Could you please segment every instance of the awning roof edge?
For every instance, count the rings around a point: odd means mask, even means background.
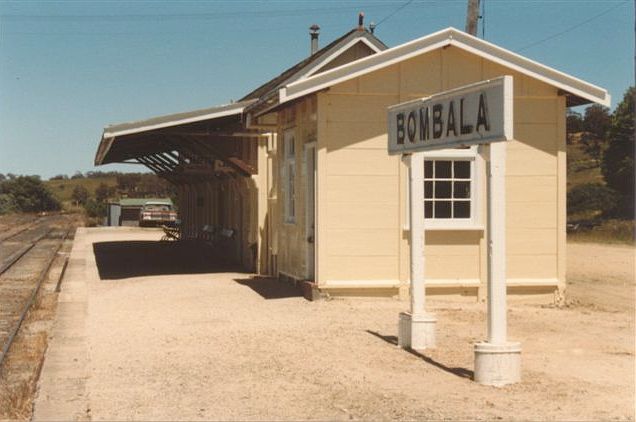
[[[143,132],[190,123],[213,119],[242,113],[245,107],[257,100],[249,100],[208,108],[154,117],[143,120],[107,126],[104,130],[103,137],[114,137]]]
[[[108,126],[104,129],[96,155],[94,163],[97,165],[102,165],[111,148],[116,138],[122,136],[146,132],[193,123],[241,114],[246,107],[257,100],[253,99],[209,108],[160,116],[138,121],[112,125]]]

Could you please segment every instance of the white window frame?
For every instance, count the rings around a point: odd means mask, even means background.
[[[296,220],[296,161],[295,157],[297,144],[296,146],[295,131],[293,127],[284,131],[284,148],[283,173],[284,205],[284,221],[288,224],[294,224]]]
[[[483,190],[481,175],[483,171],[483,159],[478,146],[473,146],[465,149],[445,149],[441,150],[424,152],[424,161],[431,160],[465,160],[471,162],[471,195],[470,202],[471,214],[470,218],[424,218],[424,226],[426,230],[484,230],[481,213],[481,194]],[[406,212],[404,229],[409,231],[409,206],[405,206]],[[408,204],[409,199],[408,176],[406,178],[406,199]]]

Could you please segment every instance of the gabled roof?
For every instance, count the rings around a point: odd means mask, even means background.
[[[363,28],[357,28],[350,31],[310,56],[285,71],[280,75],[257,88],[242,98],[239,102],[215,107],[155,117],[144,120],[108,126],[104,129],[95,159],[95,166],[132,157],[136,154],[148,153],[165,147],[149,139],[137,140],[139,145],[131,146],[133,135],[141,136],[152,134],[158,134],[157,130],[182,127],[193,123],[211,121],[224,121],[230,118],[240,120],[244,111],[247,107],[273,95],[278,95],[278,89],[283,85],[314,74],[327,66],[349,49],[358,43],[362,43],[375,53],[385,50],[387,46],[367,30]],[[128,143],[126,154],[119,154],[120,147]]]
[[[279,89],[278,104],[287,102],[351,79],[361,76],[433,50],[449,46],[454,46],[509,68],[553,86],[569,94],[568,99],[568,105],[578,105],[592,102],[610,106],[610,96],[606,90],[549,67],[456,29],[451,27],[432,34],[335,68],[306,78],[287,83]]]
[[[386,50],[388,47],[381,41],[365,28],[360,29],[355,28],[340,37],[310,56],[289,68],[276,77],[265,83],[249,93],[241,99],[241,101],[261,98],[284,85],[291,83],[303,77],[314,74],[356,43],[360,42],[365,44],[377,53]]]

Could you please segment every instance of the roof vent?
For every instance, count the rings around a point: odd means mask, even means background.
[[[364,12],[360,12],[358,16],[358,30],[360,31],[364,30]]]
[[[374,33],[376,26],[375,22],[372,21],[369,25],[369,29],[371,33],[371,34],[375,34]]]
[[[311,44],[310,49],[310,53],[311,55],[315,54],[318,50],[318,40],[320,29],[319,25],[315,24],[314,24],[309,28],[310,32]]]

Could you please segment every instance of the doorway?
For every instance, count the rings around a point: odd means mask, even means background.
[[[305,224],[306,256],[306,273],[305,275],[307,280],[314,281],[315,277],[315,203],[316,163],[316,152],[315,143],[305,144],[306,181],[305,198]]]

